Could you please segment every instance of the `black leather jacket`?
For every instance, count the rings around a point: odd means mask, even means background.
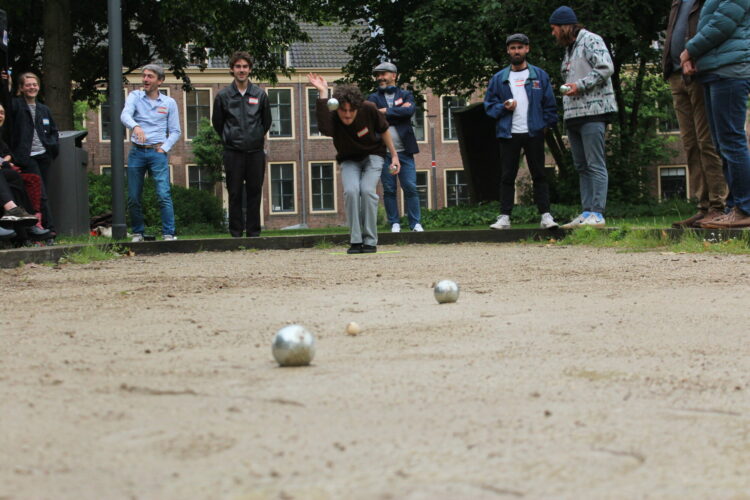
[[[214,103],[212,122],[214,128],[221,138],[226,149],[248,152],[263,150],[264,138],[272,123],[270,104],[266,93],[256,85],[250,83],[244,97],[239,91],[233,81],[231,84],[217,93]]]

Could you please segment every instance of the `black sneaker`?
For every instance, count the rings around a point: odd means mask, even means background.
[[[11,222],[20,223],[24,225],[34,225],[39,221],[35,216],[30,214],[23,208],[19,206],[17,206],[6,211],[1,218],[0,216],[0,222]]]
[[[363,245],[360,243],[353,243],[347,251],[347,254],[358,254],[363,252]]]
[[[365,245],[367,244],[363,245],[362,244],[361,253],[376,253],[377,249],[377,247],[373,245]]]

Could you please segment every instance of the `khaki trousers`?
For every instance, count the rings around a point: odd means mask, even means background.
[[[698,207],[701,211],[714,210],[723,211],[728,193],[728,189],[723,172],[723,163],[713,144],[705,109],[703,85],[695,81],[690,85],[685,84],[680,73],[674,73],[669,79],[674,105],[680,129],[680,135],[687,157],[691,197],[698,200]]]

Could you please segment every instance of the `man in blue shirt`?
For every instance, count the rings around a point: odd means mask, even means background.
[[[176,240],[174,212],[171,198],[168,153],[180,137],[181,133],[178,110],[175,100],[159,92],[159,86],[163,83],[165,76],[163,68],[154,64],[145,65],[142,72],[143,90],[132,91],[128,96],[120,118],[124,126],[131,130],[131,147],[128,157],[128,198],[134,242],[143,241],[144,219],[141,205],[144,177],[147,170],[156,183],[156,192],[160,206],[163,240]]]

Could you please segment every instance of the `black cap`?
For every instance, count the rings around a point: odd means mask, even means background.
[[[530,43],[529,38],[524,34],[520,33],[516,33],[507,37],[506,42],[506,46],[512,43],[521,43],[525,45],[529,45]]]

